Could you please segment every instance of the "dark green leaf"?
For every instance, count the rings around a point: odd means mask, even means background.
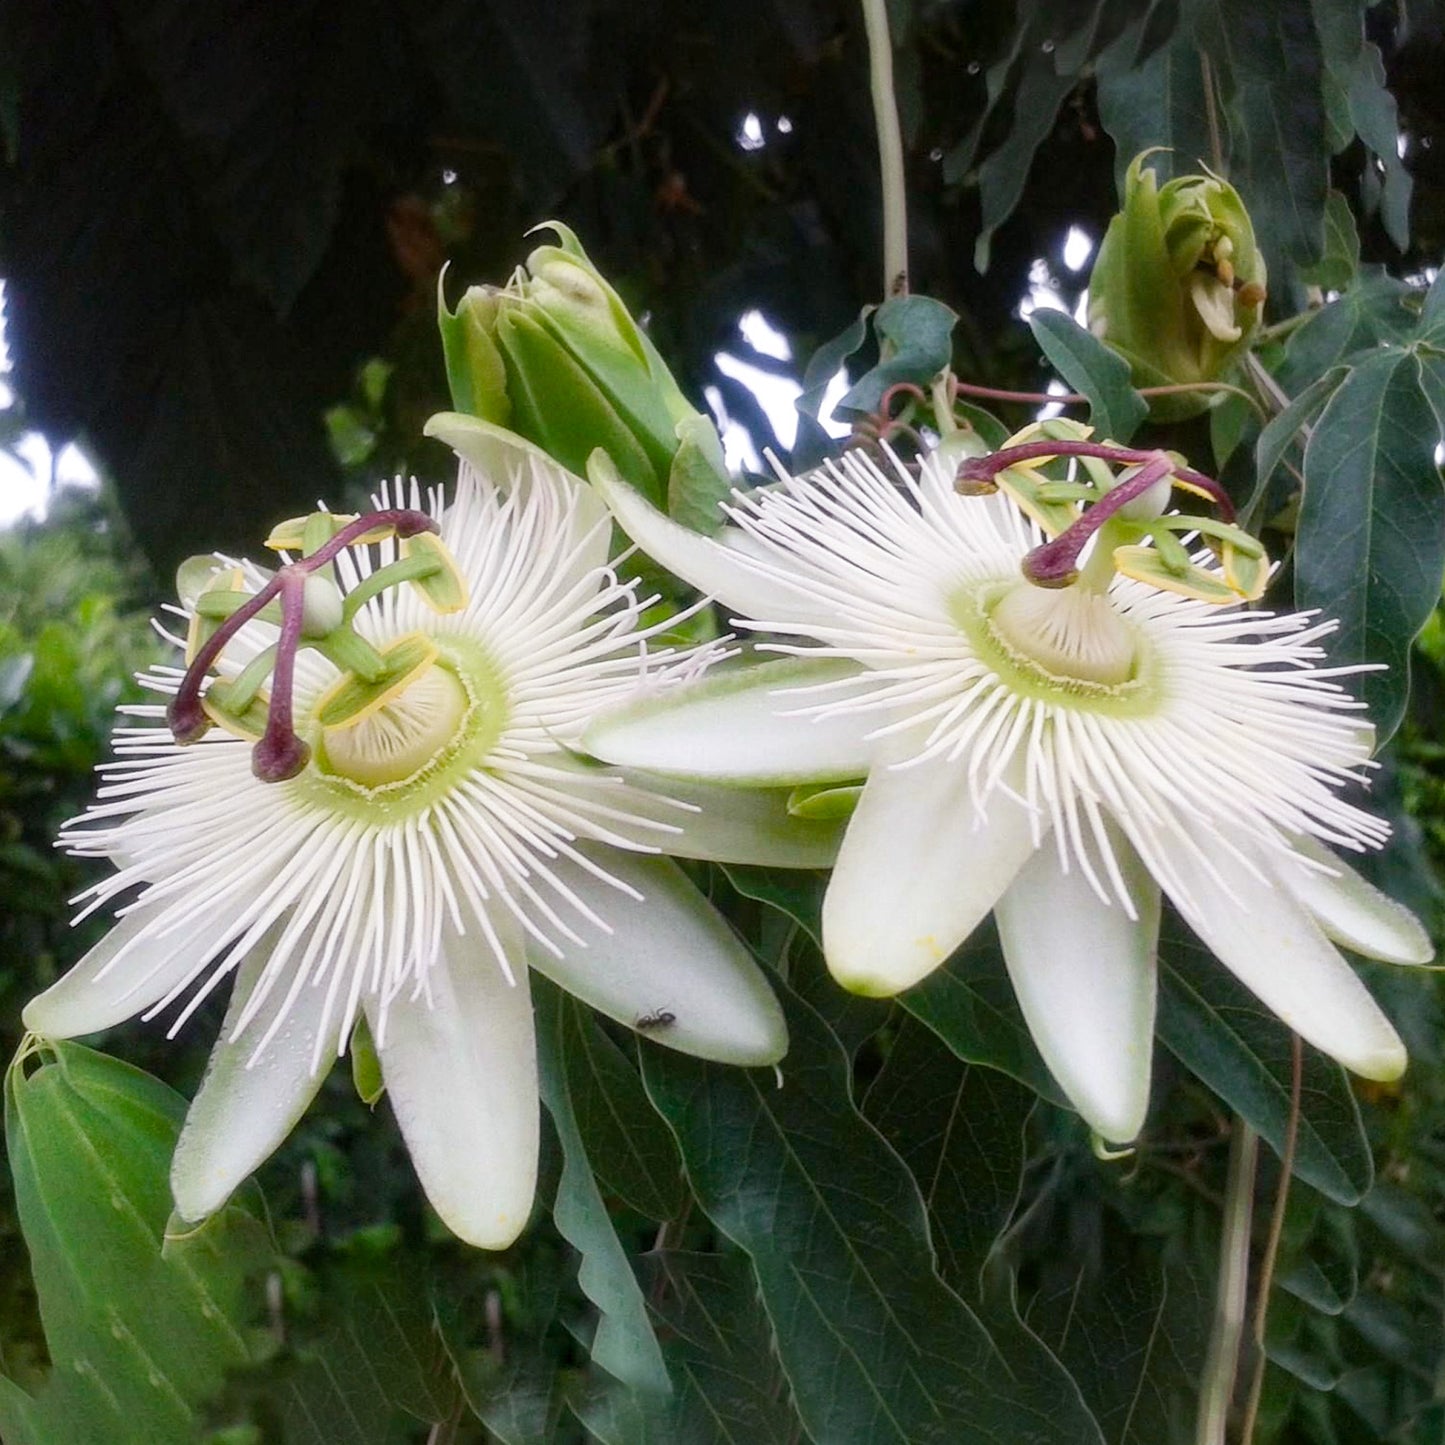
[[[772,1344],[770,1325],[760,1303],[746,1256],[670,1253],[648,1257],[649,1299],[666,1335],[665,1356],[677,1387],[673,1397],[649,1406],[617,1388],[601,1385],[573,1408],[591,1433],[608,1445],[795,1445],[799,1427]]]
[[[1240,512],[1243,525],[1250,526],[1261,520],[1256,514],[1268,494],[1270,481],[1291,445],[1348,373],[1348,367],[1335,366],[1310,384],[1263,428],[1256,443],[1256,482],[1252,493]]]
[[[1168,910],[1161,938],[1161,982],[1158,1033],[1165,1046],[1279,1152],[1282,1148],[1290,1105],[1292,1070],[1290,1032],[1230,975]],[[1359,1201],[1370,1186],[1374,1168],[1354,1097],[1341,1067],[1306,1048],[1295,1169],[1298,1175],[1330,1198],[1347,1205]]]
[[[1022,1082],[1046,1100],[1068,1108],[1067,1102],[1045,1067],[1020,1012],[1004,964],[993,922],[989,920],[940,968],[898,998],[903,1007],[933,1031],[962,1060],[995,1068]]]
[[[802,470],[822,462],[832,445],[832,439],[822,427],[819,412],[826,392],[833,378],[851,356],[862,347],[867,335],[867,320],[874,308],[867,305],[842,332],[817,348],[809,360],[802,379],[802,389],[795,403],[799,416],[799,429],[793,453],[793,464]]]
[[[1185,30],[1170,43],[1159,46],[1142,64],[1133,63],[1132,53],[1122,49],[1107,54],[1101,61],[1098,78],[1098,102],[1101,121],[1114,141],[1116,186],[1122,196],[1126,168],[1135,155],[1151,146],[1164,146],[1166,152],[1150,159],[1161,183],[1177,175],[1197,172],[1201,162],[1211,163],[1212,149],[1202,61],[1191,36]]]
[[[1295,565],[1296,599],[1301,607],[1318,609],[1341,624],[1328,645],[1337,663],[1386,663],[1389,671],[1365,673],[1358,684],[1382,741],[1395,732],[1409,691],[1409,646],[1439,597],[1445,557],[1445,514],[1434,451],[1441,431],[1422,389],[1422,362],[1414,351],[1391,347],[1371,356],[1355,367],[1317,419],[1305,451],[1305,488],[1298,526]]]
[[[1329,368],[1382,341],[1408,339],[1416,320],[1407,303],[1412,289],[1377,268],[1363,268],[1355,284],[1345,294],[1318,312],[1292,333],[1286,345],[1285,358],[1277,378],[1290,394],[1304,389]]]
[[[644,1075],[650,1094],[676,1131],[694,1192],[713,1223],[749,1254],[799,1414],[809,1435],[832,1445],[999,1445],[1053,1441],[1076,1445],[1101,1438],[1068,1378],[1030,1335],[1017,1331],[1005,1349],[935,1273],[923,1204],[901,1160],[850,1103],[846,1056],[812,1010],[782,989],[792,1039],[780,1088],[770,1071],[725,1068],[656,1049],[645,1052]]]
[[[910,1018],[898,1030],[883,1066],[864,1099],[863,1112],[901,1156],[916,1179],[928,1210],[940,1277],[967,1299],[980,1294],[980,1273],[1017,1204],[1026,1154],[1024,1128],[1037,1100],[1032,1091],[994,1070],[961,1062],[926,1026]]]
[[[1353,214],[1345,197],[1340,191],[1330,189],[1326,202],[1324,251],[1318,263],[1299,268],[1299,277],[1304,283],[1328,290],[1344,291],[1351,285],[1358,270],[1360,258],[1360,241]]]
[[[1012,214],[1022,196],[1035,152],[1052,130],[1060,108],[1077,83],[1076,75],[1059,75],[1050,64],[1036,62],[1028,66],[1019,85],[1012,125],[1005,140],[986,157],[977,174],[982,223],[974,245],[974,266],[981,274],[988,270],[993,232]]]
[[[1419,320],[1419,339],[1434,345],[1445,343],[1445,267],[1441,267],[1425,296]]]
[[[592,1358],[622,1383],[645,1393],[667,1393],[671,1386],[638,1282],[599,1193],[570,1092],[568,1054],[583,1047],[578,1003],[536,974],[533,980],[542,1095],[561,1141],[564,1163],[553,1214],[558,1229],[582,1255],[578,1282],[601,1313],[592,1346]]]
[[[1158,1445],[1181,1438],[1178,1425],[1192,1415],[1206,1348],[1210,1303],[1207,1285],[1181,1259],[1164,1264],[1140,1250],[1137,1258],[1121,1258],[1099,1270],[1082,1263],[1047,1294],[1031,1300],[1026,1319],[1071,1371],[1111,1445]]]
[[[1069,387],[1089,398],[1091,420],[1097,437],[1127,444],[1148,413],[1148,404],[1132,385],[1130,367],[1124,359],[1063,312],[1050,308],[1036,308],[1028,321],[1041,350]]]
[[[934,377],[952,361],[952,333],[958,315],[946,305],[920,294],[888,300],[873,313],[872,321],[880,350],[880,362],[863,376],[838,403],[838,409],[866,414],[878,411],[885,393],[894,385],[908,383],[926,390]]]
[[[1218,34],[1228,57],[1233,89],[1232,106],[1239,120],[1234,139],[1244,164],[1230,176],[1245,200],[1267,260],[1276,265],[1284,257],[1302,265],[1318,261],[1323,249],[1323,225],[1328,179],[1320,46],[1308,0],[1278,0],[1263,6],[1252,0],[1217,0]]]
[[[588,1014],[574,1009],[567,1036],[569,1045],[562,1060],[578,1128],[600,1183],[638,1212],[660,1223],[679,1214],[685,1201],[680,1160],[670,1133],[651,1105],[634,1066]]]

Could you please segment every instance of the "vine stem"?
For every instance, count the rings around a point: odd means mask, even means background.
[[[1231,1144],[1225,1192],[1214,1317],[1202,1376],[1194,1445],[1225,1445],[1229,1408],[1234,1394],[1247,1309],[1254,1190],[1257,1167],[1259,1136],[1243,1119],[1236,1119]]]
[[[1300,1036],[1292,1033],[1291,1084],[1290,1110],[1280,1158],[1280,1176],[1272,1209],[1269,1231],[1258,1275],[1256,1302],[1252,1326],[1255,1354],[1249,1393],[1239,1439],[1241,1445],[1252,1445],[1266,1365],[1265,1338],[1270,1293],[1284,1225],[1297,1143],[1302,1093],[1303,1048]]]
[[[907,218],[903,145],[894,86],[892,48],[885,0],[861,0],[869,53],[870,86],[878,138],[883,210],[885,299],[908,294]]]

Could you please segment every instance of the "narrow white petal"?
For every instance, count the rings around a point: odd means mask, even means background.
[[[640,902],[572,862],[558,864],[557,874],[612,927],[610,934],[588,929],[585,949],[570,945],[561,959],[533,950],[532,965],[586,1003],[629,1026],[662,1015],[654,1026],[641,1029],[656,1041],[703,1058],[751,1066],[774,1064],[786,1051],[787,1035],[782,1012],[763,972],[721,918],[677,866],[664,859],[639,857],[596,848],[586,850],[614,880],[642,895]]]
[[[790,816],[786,806],[791,790],[734,787],[668,778],[631,770],[627,777],[651,797],[629,789],[625,806],[633,814],[654,819],[681,831],[637,836],[640,840],[672,856],[775,867],[816,869],[831,867],[836,859],[844,829],[844,820],[807,820]],[[687,803],[693,811],[686,811],[670,804]]]
[[[325,999],[324,990],[304,986],[288,1008],[286,988],[276,988],[240,1038],[232,1038],[238,1019],[267,962],[280,929],[272,929],[240,965],[222,1033],[212,1053],[204,1079],[188,1112],[171,1166],[171,1188],[178,1212],[187,1220],[202,1220],[223,1206],[236,1187],[272,1154],[300,1119],[334,1063],[338,1050],[339,1023],[333,1018],[324,1038],[319,1037]],[[285,1011],[285,1021],[258,1055],[256,1046],[280,1012]]]
[[[742,617],[785,617],[802,623],[830,621],[830,613],[808,589],[765,575],[746,559],[759,553],[757,545],[737,528],[727,526],[711,538],[676,524],[621,478],[612,460],[599,448],[588,461],[588,477],[625,532],[643,551],[677,575]]]
[[[1160,891],[1128,842],[1109,829],[1114,855],[1138,917],[1132,920],[1116,898],[1106,903],[1077,867],[1062,874],[1056,848],[1040,848],[997,903],[995,911],[1008,970],[1028,1026],[1054,1078],[1090,1126],[1105,1139],[1118,1142],[1133,1139],[1142,1126],[1149,1098],[1156,991]]]
[[[1173,897],[1182,915],[1208,947],[1272,1011],[1307,1040],[1363,1077],[1388,1081],[1400,1076],[1407,1062],[1404,1044],[1349,964],[1340,955],[1302,904],[1288,891],[1255,875],[1236,857],[1221,847],[1210,852],[1207,864],[1173,834],[1161,835],[1158,846],[1172,859],[1174,875],[1189,879],[1189,897]]]
[[[873,748],[863,737],[878,722],[847,714],[815,718],[795,715],[804,702],[795,689],[833,684],[861,674],[858,664],[830,659],[791,659],[719,671],[694,682],[631,701],[597,716],[583,732],[583,746],[594,755],[614,763],[702,781],[718,781],[761,787],[854,779],[866,774]]]
[[[482,940],[447,933],[442,955],[426,976],[430,998],[398,998],[388,1010],[384,1036],[371,1001],[367,1005],[388,1094],[423,1189],[442,1220],[462,1239],[481,1248],[503,1249],[512,1243],[526,1224],[532,1207],[538,1157],[539,1113],[535,1040],[530,995],[519,947],[509,947],[517,982],[509,984]],[[499,931],[508,922],[497,917]]]
[[[1408,909],[1388,896],[1314,840],[1306,837],[1295,841],[1296,851],[1337,873],[1333,878],[1312,869],[1291,867],[1281,861],[1275,868],[1280,878],[1332,940],[1366,956],[1398,964],[1428,964],[1435,956],[1434,946],[1424,927]]]
[[[973,799],[966,769],[933,761],[902,769],[873,769],[847,830],[825,899],[822,920],[825,955],[832,974],[849,990],[873,996],[891,996],[919,981],[944,961],[986,915],[1035,849],[1030,816],[1020,804],[996,789],[983,815]]]
[[[214,949],[222,923],[213,916],[200,915],[164,934],[157,931],[163,920],[155,909],[141,908],[117,920],[105,937],[51,987],[25,1005],[22,1016],[25,1027],[48,1038],[67,1038],[97,1032],[144,1012],[184,980]]]

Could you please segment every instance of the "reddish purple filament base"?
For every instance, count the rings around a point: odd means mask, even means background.
[[[966,494],[994,486],[999,472],[1020,462],[1064,455],[1096,457],[1120,465],[1138,465],[1141,470],[1099,498],[1065,531],[1027,554],[1021,567],[1026,577],[1037,586],[1060,588],[1071,585],[1078,577],[1078,559],[1088,541],[1111,516],[1166,477],[1173,476],[1205,493],[1216,503],[1227,521],[1234,521],[1233,503],[1216,479],[1179,465],[1163,450],[1144,451],[1102,443],[1054,440],[1020,444],[981,457],[967,458],[959,465],[955,480],[956,489]]]
[[[280,568],[264,587],[221,623],[197,651],[168,710],[167,719],[176,742],[184,744],[198,740],[212,725],[201,704],[203,682],[232,637],[279,595],[282,615],[265,732],[253,749],[253,772],[264,782],[284,781],[303,771],[311,751],[294,730],[293,699],[295,658],[301,642],[306,577],[333,561],[340,552],[370,532],[384,527],[401,539],[439,530],[436,521],[424,513],[410,509],[386,509],[364,514],[354,519],[314,552]]]

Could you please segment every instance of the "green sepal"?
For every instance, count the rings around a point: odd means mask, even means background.
[[[339,679],[317,704],[314,715],[324,729],[354,724],[381,707],[401,692],[434,663],[438,653],[436,646],[424,634],[412,633],[398,639],[380,652],[385,667],[377,679],[367,680],[350,673]]]
[[[455,312],[449,312],[444,301],[444,271],[438,280],[438,326],[440,330],[450,393],[455,410],[503,426],[510,425],[512,408],[508,395],[506,367],[492,334],[502,295],[496,288],[476,286],[467,288]]]
[[[679,446],[668,475],[666,512],[681,525],[705,535],[712,535],[721,529],[727,519],[719,506],[731,495],[732,483],[728,476],[720,439],[712,421],[698,414],[678,423],[676,430]]]
[[[665,469],[660,469],[615,407],[579,362],[569,355],[549,329],[513,305],[502,312],[497,325],[497,339],[508,364],[509,392],[513,406],[513,424],[522,435],[536,442],[570,472],[585,476],[586,460],[596,446],[604,449],[624,476],[656,505],[663,506]]]
[[[790,816],[811,821],[829,821],[851,817],[856,808],[863,789],[862,783],[840,785],[800,785],[791,791],[786,802],[786,811]]]
[[[377,1050],[364,1015],[359,1014],[348,1045],[353,1085],[358,1096],[369,1108],[374,1108],[385,1093],[385,1082]]]

